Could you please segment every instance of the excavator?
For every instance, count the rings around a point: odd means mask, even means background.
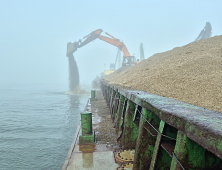
[[[212,31],[212,28],[210,22],[206,22],[206,24],[203,30],[201,30],[200,34],[198,36],[195,40],[196,41],[203,39],[210,38],[212,34],[211,29]]]
[[[72,56],[75,51],[79,48],[80,48],[85,45],[98,38],[99,39],[104,41],[110,44],[115,46],[120,49],[123,53],[124,54],[122,64],[122,66],[132,65],[136,63],[136,58],[133,56],[131,56],[127,48],[123,42],[122,42],[118,39],[111,35],[106,32],[104,32],[105,34],[109,36],[110,37],[107,37],[100,34],[104,31],[102,29],[98,29],[83,37],[84,41],[81,40],[81,39],[77,42],[71,43],[70,41],[67,45],[67,57]]]

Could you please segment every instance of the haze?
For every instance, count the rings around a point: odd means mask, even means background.
[[[19,1],[13,0],[8,1],[4,0],[0,0],[0,20],[1,24],[0,31],[0,84],[51,84],[55,85],[60,84],[64,84],[68,86],[68,60],[66,56],[66,48],[67,43],[77,41],[97,29],[102,29],[117,38],[123,40],[131,55],[135,55],[139,59],[139,49],[140,43],[143,43],[145,56],[146,58],[156,53],[167,51],[175,47],[182,46],[194,41],[207,22],[211,22],[213,35],[221,35],[222,31],[222,24],[221,20],[222,12],[221,8],[222,2],[217,0],[196,0],[178,1],[174,0],[162,1],[153,1],[148,0],[140,1],[104,1],[100,0],[88,1],[69,1],[65,0],[55,1],[50,0],[46,1],[33,1],[23,0]],[[114,63],[117,51],[115,47],[98,39],[77,50],[74,54],[79,70],[81,84],[91,84],[92,80],[104,70],[104,63],[109,68],[110,63]]]

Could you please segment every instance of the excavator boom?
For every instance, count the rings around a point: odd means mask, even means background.
[[[130,56],[130,55],[127,48],[126,48],[125,44],[120,41],[117,39],[111,39],[111,38],[100,35],[99,35],[98,39],[99,37],[99,39],[104,41],[119,48],[122,52],[123,50],[124,57]]]
[[[120,40],[109,34],[105,32],[109,37],[108,37],[101,35],[101,34],[103,30],[101,29],[97,29],[86,36],[82,39],[86,39],[82,42],[81,38],[78,42],[71,43],[70,41],[67,45],[67,57],[68,57],[74,53],[77,49],[85,45],[98,38],[106,42],[119,48],[123,53],[124,54],[123,59],[123,65],[128,64],[130,65],[131,64],[135,63],[135,57],[130,55],[127,48],[124,43],[120,41]]]

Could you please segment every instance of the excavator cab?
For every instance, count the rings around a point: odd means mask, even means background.
[[[135,56],[126,56],[128,57],[124,56],[123,55],[123,59],[122,66],[128,66],[135,65],[136,64],[136,60]]]

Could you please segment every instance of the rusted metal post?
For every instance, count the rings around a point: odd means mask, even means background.
[[[93,130],[92,132],[92,112],[85,112],[81,113],[81,122],[82,130],[82,134],[79,138],[79,142],[80,144],[93,143],[95,142],[95,135]]]
[[[87,134],[91,134],[92,132],[92,112],[83,112],[85,113],[81,113],[81,119],[82,129],[82,133],[83,135]]]
[[[95,90],[91,90],[91,98],[95,98]]]
[[[90,101],[96,101],[97,99],[95,96],[95,90],[91,90],[91,96]]]

